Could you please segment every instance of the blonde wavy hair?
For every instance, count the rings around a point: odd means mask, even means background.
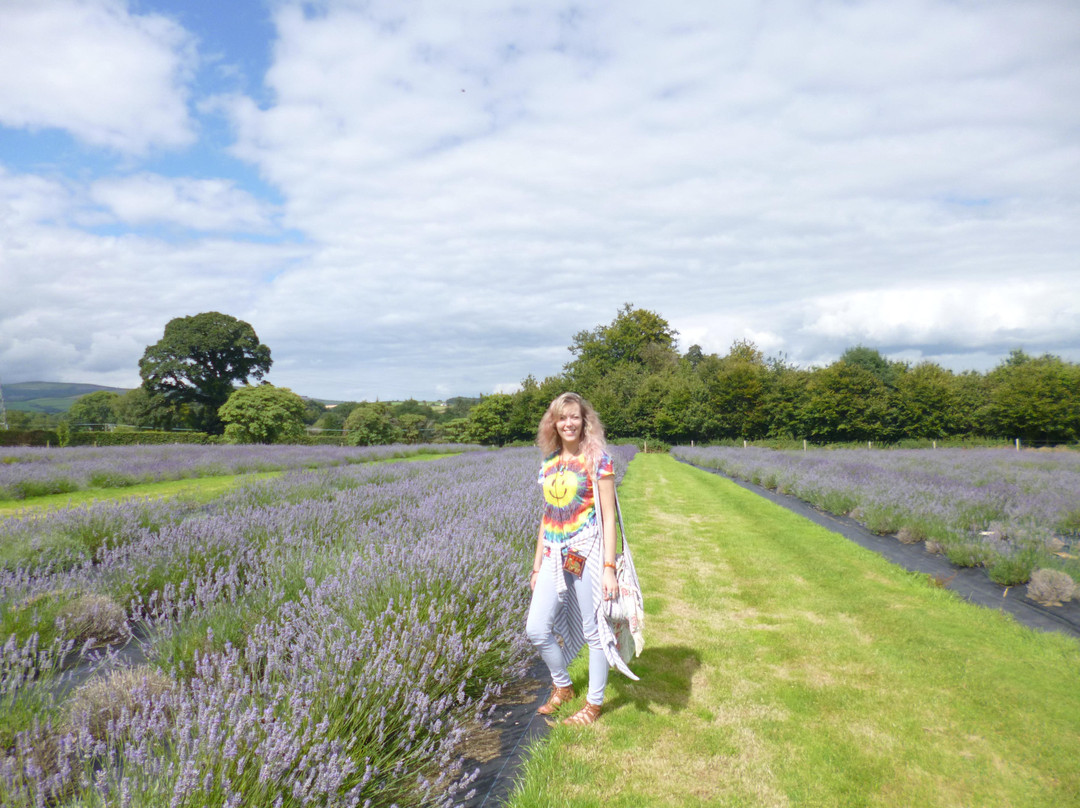
[[[562,442],[556,427],[558,420],[568,406],[577,404],[582,415],[582,437],[579,449],[585,455],[589,469],[594,469],[606,449],[606,442],[604,428],[594,408],[578,394],[573,392],[565,392],[554,399],[541,419],[537,430],[537,444],[546,456],[562,450]]]

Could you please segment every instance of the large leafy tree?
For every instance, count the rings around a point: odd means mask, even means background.
[[[987,432],[998,437],[1019,437],[1028,442],[1047,443],[1066,443],[1080,439],[1080,367],[1049,354],[1034,359],[1018,349],[988,375],[988,399],[981,413]]]
[[[168,431],[172,431],[178,424],[185,423],[188,410],[186,405],[178,408],[169,404],[163,395],[150,393],[143,387],[138,387],[121,396],[115,406],[119,420],[122,424]]]
[[[678,358],[675,348],[677,333],[661,315],[644,309],[637,309],[627,302],[610,324],[576,334],[569,350],[575,357],[566,367],[570,383],[580,392],[587,393],[607,374],[621,367],[631,366],[656,371],[675,363]]]
[[[139,364],[143,386],[149,393],[163,396],[172,406],[189,405],[193,427],[218,435],[224,430],[217,411],[228,399],[237,383],[247,383],[249,377],[261,380],[272,364],[269,347],[262,344],[251,324],[218,312],[208,312],[174,319],[166,325],[163,338],[147,348]]]
[[[244,386],[233,392],[217,414],[226,425],[224,433],[226,439],[233,443],[288,443],[297,441],[304,436],[304,420],[306,413],[305,400],[287,388],[280,388],[266,383],[256,386]]]
[[[122,396],[112,391],[96,391],[80,397],[74,402],[69,411],[68,418],[73,427],[77,430],[99,425],[114,424],[117,420],[118,406]]]
[[[960,406],[953,374],[933,362],[924,362],[896,377],[896,404],[894,410],[897,431],[901,437],[940,438],[963,433],[970,426],[965,420]]]
[[[470,412],[468,434],[470,440],[487,445],[503,445],[512,439],[511,425],[514,397],[509,394],[498,393],[484,397]]]
[[[390,405],[380,402],[362,402],[352,409],[344,423],[347,442],[351,445],[360,445],[365,446],[391,444],[402,440],[402,432],[399,426],[395,423]]]
[[[807,384],[807,396],[798,415],[802,434],[816,442],[837,442],[871,440],[886,440],[890,438],[887,426],[888,402],[888,388],[870,369],[841,360],[823,368],[819,368],[810,374]]]

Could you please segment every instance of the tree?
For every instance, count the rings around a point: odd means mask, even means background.
[[[121,399],[120,395],[114,392],[106,391],[97,391],[79,397],[72,405],[68,412],[68,420],[75,430],[79,431],[89,425],[96,425],[115,424],[118,419],[117,407]]]
[[[163,396],[171,405],[189,405],[191,422],[197,428],[213,434],[221,434],[223,426],[217,412],[232,393],[236,383],[247,383],[249,377],[261,380],[272,364],[269,348],[261,342],[250,324],[219,312],[205,312],[197,315],[172,319],[166,326],[163,339],[147,348],[139,364],[143,386],[149,393]]]
[[[896,377],[897,391],[895,413],[898,432],[901,437],[926,438],[942,438],[963,433],[966,427],[952,374],[935,363],[924,362]]]
[[[496,393],[485,397],[469,412],[469,440],[486,445],[503,445],[511,439],[511,420],[514,398],[509,394]]]
[[[704,358],[704,354],[700,345],[695,344],[690,346],[683,358],[690,364],[692,368],[696,369],[700,363]]]
[[[320,402],[309,398],[304,399],[305,410],[304,423],[309,426],[314,425],[327,411],[326,406]]]
[[[751,341],[739,340],[732,345],[728,355],[720,359],[710,356],[702,360],[698,367],[699,374],[705,384],[707,408],[705,423],[707,435],[711,437],[757,439],[767,433],[768,417],[765,407],[768,373],[763,353]]]
[[[351,445],[386,445],[401,441],[401,431],[393,420],[391,408],[386,404],[379,402],[369,403],[365,402],[357,405],[349,414],[344,423],[347,442]]]
[[[1030,442],[1065,443],[1080,439],[1080,367],[1048,354],[1035,359],[1019,351],[1013,351],[1008,358],[987,375],[988,400],[981,413],[985,429],[995,437],[1021,438]]]
[[[575,357],[566,367],[571,383],[585,393],[605,375],[619,367],[628,364],[646,367],[653,371],[678,361],[675,345],[677,333],[662,316],[647,310],[635,308],[627,302],[609,325],[576,334],[569,349]]]
[[[432,430],[433,420],[419,413],[404,413],[394,418],[400,433],[400,440],[409,444],[418,444],[426,441]]]
[[[173,429],[177,424],[185,421],[188,409],[186,405],[178,408],[171,405],[162,394],[150,394],[144,387],[139,387],[125,393],[115,405],[118,419],[123,424],[168,431]]]
[[[436,414],[433,408],[429,405],[410,398],[393,406],[392,410],[394,417],[400,417],[404,415],[420,415],[427,420],[431,420],[435,418]]]
[[[885,440],[890,438],[887,422],[887,389],[884,383],[867,368],[840,360],[826,367],[813,371],[808,378],[807,395],[799,414],[799,424],[804,435],[818,442]]]
[[[860,345],[848,348],[841,356],[838,361],[844,362],[850,365],[863,368],[875,376],[888,387],[893,387],[899,374],[903,372],[907,366],[901,362],[894,362],[885,358],[878,350]]]
[[[231,443],[284,443],[295,442],[304,436],[304,420],[306,409],[302,398],[287,388],[281,388],[265,383],[260,385],[242,387],[233,392],[217,413],[225,425],[224,437]]]
[[[535,437],[538,425],[551,399],[545,399],[540,386],[531,374],[522,383],[522,389],[513,395],[513,404],[510,415],[509,432],[511,440],[530,440]]]
[[[480,397],[449,397],[445,402],[446,407],[440,418],[447,421],[467,418],[470,410],[474,406],[480,401]]]

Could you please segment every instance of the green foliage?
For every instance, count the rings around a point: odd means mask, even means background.
[[[166,325],[163,338],[156,344],[148,346],[139,364],[143,386],[150,395],[162,395],[170,405],[189,405],[189,419],[196,428],[216,435],[224,430],[217,411],[229,399],[235,383],[246,383],[249,377],[261,380],[272,364],[269,347],[260,343],[252,325],[216,311],[197,315],[173,319]]]
[[[443,417],[448,421],[454,419],[467,418],[472,407],[479,403],[480,398],[462,397],[450,397],[445,402],[446,407],[443,413]]]
[[[61,421],[58,425],[56,431],[58,442],[58,446],[64,447],[70,444],[71,440],[71,429],[70,424],[66,421]]]
[[[1037,555],[1031,551],[1023,551],[1013,556],[999,558],[989,565],[988,572],[990,579],[999,584],[1006,586],[1012,586],[1027,583],[1031,577],[1037,563]]]
[[[76,433],[72,435],[71,445],[115,446],[160,445],[177,443],[192,444],[203,444],[215,442],[215,437],[201,432],[117,431],[111,432],[90,432]]]
[[[1068,443],[1080,439],[1080,367],[1049,355],[1033,359],[1020,351],[1015,351],[987,376],[989,390],[986,404],[980,413],[986,431],[991,434],[1015,436],[1027,441]]]
[[[418,413],[405,413],[396,418],[402,441],[408,444],[416,444],[424,441],[431,430],[433,421],[426,416]]]
[[[888,387],[895,386],[897,379],[906,369],[906,365],[901,362],[893,362],[886,359],[878,350],[860,345],[846,349],[838,360],[853,366],[862,368],[874,376],[883,384]]]
[[[117,406],[122,397],[117,393],[106,391],[97,391],[81,397],[73,404],[68,413],[68,419],[76,431],[83,430],[89,425],[115,424],[117,420]]]
[[[234,392],[218,412],[218,416],[225,425],[225,439],[232,443],[293,443],[304,435],[304,420],[306,409],[302,398],[290,390],[265,384],[242,387]]]
[[[500,393],[485,397],[471,410],[469,417],[468,437],[471,441],[486,445],[504,445],[513,438],[511,431],[511,419],[514,403],[514,396]]]
[[[37,430],[10,430],[0,430],[0,446],[36,446],[59,445],[59,437],[55,431]]]
[[[391,408],[387,404],[378,402],[370,403],[365,402],[353,408],[343,425],[346,430],[346,440],[349,445],[384,445],[400,442],[402,435],[401,430],[394,421]]]
[[[187,405],[174,406],[162,393],[151,393],[144,387],[139,387],[121,396],[115,405],[118,420],[121,424],[166,431],[172,430],[183,425],[190,410]]]
[[[603,376],[621,365],[630,364],[657,370],[676,361],[675,342],[677,333],[660,314],[637,308],[627,302],[609,325],[576,334],[569,351],[576,357],[566,367],[570,383],[576,390],[589,387],[598,382]]]
[[[896,375],[895,418],[898,434],[935,439],[965,433],[971,429],[971,417],[965,417],[965,412],[961,405],[961,396],[952,374],[933,363],[925,362],[908,371]]]
[[[827,367],[812,371],[808,380],[805,399],[797,415],[797,433],[818,442],[881,440],[892,437],[887,426],[888,390],[879,377],[865,367],[839,361]]]
[[[674,443],[768,441],[798,448],[804,439],[813,444],[890,445],[981,443],[1020,438],[1027,444],[1066,443],[1080,441],[1080,366],[1049,355],[1036,359],[1016,350],[994,372],[985,375],[973,371],[955,374],[929,361],[913,366],[888,359],[876,349],[859,345],[847,349],[835,363],[819,368],[798,368],[781,355],[767,358],[750,340],[736,340],[726,355],[707,354],[695,344],[680,358],[675,345],[676,333],[660,315],[625,304],[611,323],[577,333],[568,349],[573,357],[563,373],[540,382],[530,375],[510,397],[488,397],[470,415],[473,440],[499,444],[534,441],[536,425],[549,401],[565,390],[576,390],[591,402],[604,422],[609,438],[647,438]]]

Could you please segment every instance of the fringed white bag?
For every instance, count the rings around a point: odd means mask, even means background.
[[[643,599],[622,519],[621,509],[616,490],[615,499],[619,530],[622,537],[622,552],[616,554],[616,574],[619,590],[617,598],[604,602],[604,613],[615,637],[620,657],[627,663],[633,658],[640,655],[644,647],[643,626],[644,620]]]

